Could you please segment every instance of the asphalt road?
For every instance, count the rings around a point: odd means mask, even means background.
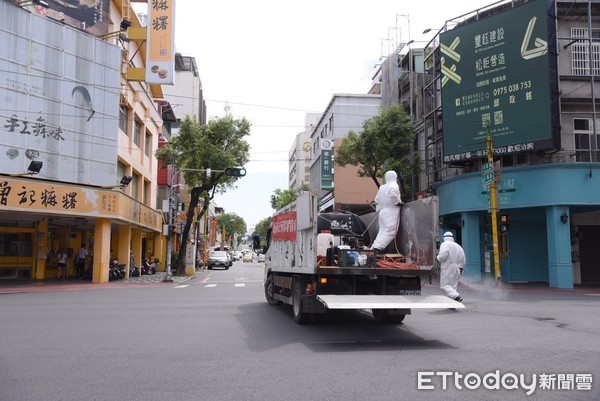
[[[295,325],[290,306],[268,306],[263,294],[261,264],[236,262],[231,269],[204,271],[184,283],[58,288],[43,291],[0,293],[0,401],[107,400],[149,401],[180,400],[471,400],[600,400],[600,291],[562,291],[527,287],[517,290],[475,288],[461,290],[467,309],[455,311],[416,311],[401,324],[388,326],[376,325],[367,311],[334,313],[313,325]],[[425,294],[440,294],[435,285],[424,288]],[[554,383],[554,390],[544,389],[539,383]],[[522,374],[525,385],[511,382]],[[487,379],[488,389],[476,379]],[[469,383],[457,375],[469,375]]]

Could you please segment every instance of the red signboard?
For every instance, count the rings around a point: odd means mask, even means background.
[[[272,234],[272,240],[287,240],[296,241],[296,229],[297,225],[296,212],[286,212],[274,216],[272,220],[273,225]]]

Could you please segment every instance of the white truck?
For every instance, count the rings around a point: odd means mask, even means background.
[[[317,213],[317,198],[305,192],[296,201],[277,212],[272,218],[272,224],[267,237],[264,283],[266,301],[271,305],[292,304],[294,321],[304,323],[319,315],[333,309],[361,309],[370,310],[377,321],[387,323],[400,323],[412,309],[430,308],[465,308],[462,304],[443,295],[421,296],[422,285],[434,275],[434,262],[436,254],[438,237],[438,197],[428,197],[404,204],[401,211],[396,240],[386,248],[387,253],[378,254],[368,248],[378,231],[377,215],[374,211],[360,216],[347,212]]]

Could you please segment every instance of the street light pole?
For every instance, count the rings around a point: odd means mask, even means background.
[[[166,273],[165,277],[162,282],[173,282],[171,271],[172,235],[171,230],[173,223],[174,183],[175,178],[180,174],[182,170],[180,170],[172,174],[169,188],[168,205],[168,228],[167,232]]]

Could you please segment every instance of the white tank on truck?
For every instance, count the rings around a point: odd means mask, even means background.
[[[272,305],[291,304],[294,320],[298,323],[304,323],[319,315],[335,309],[369,309],[378,322],[399,323],[414,309],[433,309],[464,308],[464,305],[442,295],[421,296],[421,288],[435,273],[435,261],[438,232],[438,197],[427,197],[402,205],[396,237],[383,253],[369,248],[378,231],[377,215],[374,211],[360,216],[345,211],[322,213],[317,212],[317,199],[307,192],[299,196],[297,200],[274,214],[267,238],[264,284],[266,301]]]

